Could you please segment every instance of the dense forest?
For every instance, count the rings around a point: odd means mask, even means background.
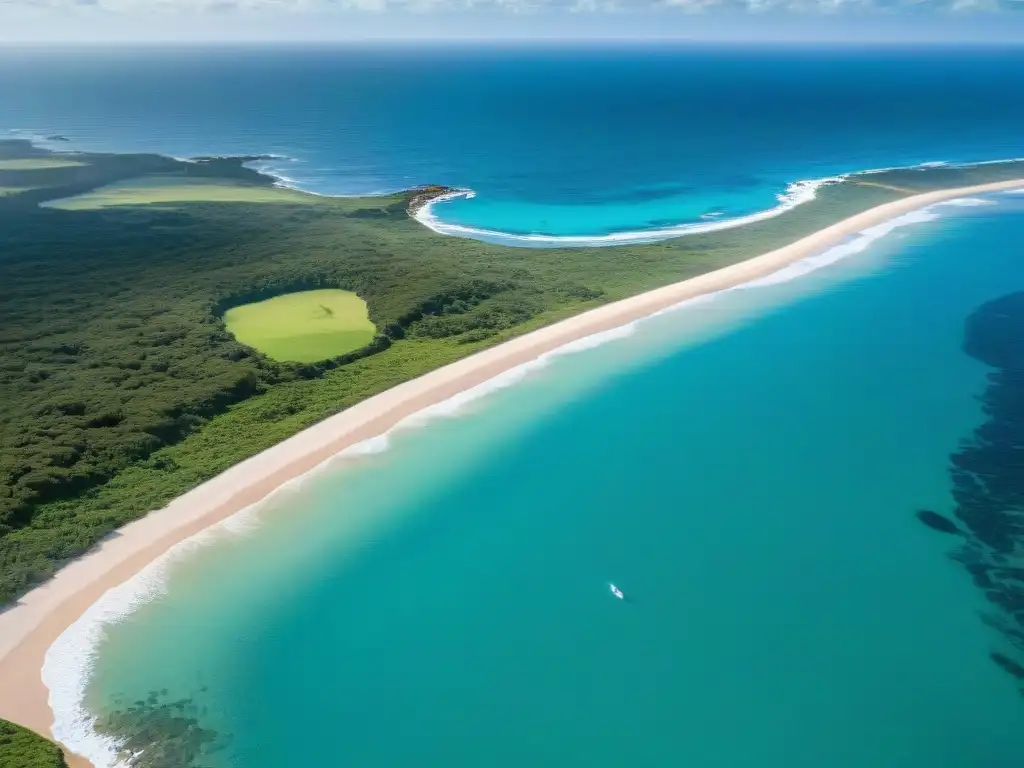
[[[244,166],[244,158],[211,158],[188,162],[152,155],[92,155],[75,155],[77,166],[0,170],[0,188],[17,191],[0,196],[0,534],[0,603],[9,602],[113,530],[261,449],[375,393],[489,345],[596,305],[704,272],[782,245],[852,213],[918,190],[1024,175],[1018,164],[892,172],[825,187],[815,201],[754,225],[657,244],[583,249],[511,248],[436,235],[408,216],[407,207],[443,190],[430,188],[389,197],[336,199],[283,193],[279,202],[186,201],[66,210],[39,205],[127,179],[201,178],[235,186],[270,187],[273,181]],[[352,290],[365,299],[379,334],[364,350],[314,364],[280,364],[235,341],[221,319],[228,307],[310,287]],[[43,150],[15,141],[0,143],[0,158],[52,157]]]
[[[57,746],[26,729],[0,719],[0,768],[67,768],[63,753]]]

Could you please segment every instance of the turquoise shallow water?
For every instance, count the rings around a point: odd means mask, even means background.
[[[899,229],[863,253],[793,280],[727,294],[649,320],[627,337],[553,361],[518,384],[473,403],[458,416],[395,434],[389,451],[321,472],[275,497],[258,516],[171,567],[166,593],[107,630],[86,700],[93,711],[108,712],[159,692],[147,715],[158,729],[173,730],[158,705],[186,698],[198,724],[216,733],[221,750],[194,765],[255,768],[290,766],[602,766],[996,768],[1024,763],[1024,704],[1011,677],[988,658],[1005,640],[979,620],[982,597],[947,553],[956,541],[918,523],[915,509],[951,510],[948,455],[979,423],[986,368],[961,351],[964,320],[980,303],[1024,287],[1024,267],[1015,244],[1024,233],[1024,198],[1004,196],[997,205],[943,209],[943,218]],[[626,590],[627,602],[610,596],[609,580]]]

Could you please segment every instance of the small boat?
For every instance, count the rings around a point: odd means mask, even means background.
[[[620,599],[625,599],[624,594],[617,586],[610,582],[609,586],[611,591],[614,596]]]

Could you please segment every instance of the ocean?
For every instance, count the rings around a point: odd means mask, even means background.
[[[1017,681],[997,660],[1014,656],[1012,633],[991,619],[1008,563],[991,554],[993,530],[973,525],[965,536],[940,533],[915,516],[926,508],[967,527],[957,512],[985,501],[964,491],[964,445],[987,445],[1002,412],[993,369],[978,311],[1024,288],[1024,195],[1002,194],[937,206],[905,217],[755,284],[696,301],[551,356],[456,407],[443,408],[321,469],[185,546],[102,600],[57,642],[44,669],[61,739],[108,768],[114,745],[94,730],[141,735],[135,746],[177,768],[281,768],[285,766],[696,766],[722,768],[999,768],[1024,764],[1024,701]],[[114,51],[91,55],[6,51],[0,71],[0,121],[21,135],[65,133],[79,149],[283,155],[272,168],[312,191],[349,195],[439,181],[477,193],[434,208],[439,224],[500,233],[596,238],[764,212],[794,182],[869,168],[1018,157],[1020,105],[1007,89],[1024,71],[1024,54],[975,50],[460,50]],[[985,476],[1013,475],[1012,457],[989,457]]]
[[[51,650],[44,673],[58,717],[57,736],[110,765],[109,747],[85,726],[95,714],[116,731],[160,736],[173,765],[260,768],[313,765],[432,765],[743,766],[996,768],[1024,762],[1024,702],[1013,677],[992,661],[992,652],[1010,652],[1009,638],[983,621],[993,607],[952,554],[962,540],[924,526],[914,515],[923,508],[954,518],[950,457],[981,426],[989,367],[964,352],[965,319],[988,301],[1024,289],[1024,267],[1015,246],[1024,231],[1024,196],[1002,195],[922,211],[756,284],[684,305],[532,367],[518,381],[395,432],[360,455],[339,459],[174,554],[103,600]],[[624,602],[610,594],[609,582],[625,591]]]
[[[329,194],[368,194],[435,182],[471,191],[473,195],[437,205],[427,214],[439,230],[503,241],[584,244],[714,224],[791,204],[814,193],[804,182],[862,170],[936,162],[970,162],[1024,156],[1024,101],[1013,96],[1024,78],[1024,48],[759,48],[679,46],[463,46],[308,48],[7,48],[0,52],[0,127],[20,136],[69,138],[53,146],[98,151],[151,151],[183,156],[218,154],[277,155],[259,166],[304,189]]]

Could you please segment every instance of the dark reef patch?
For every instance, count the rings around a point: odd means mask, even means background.
[[[1009,650],[991,653],[991,660],[1015,678],[1024,694],[1024,292],[1018,292],[990,301],[976,309],[966,321],[963,349],[970,356],[993,367],[981,398],[986,419],[949,458],[956,519],[961,522],[965,543],[951,555],[963,565],[990,605],[982,620],[1004,636]],[[937,530],[947,530],[954,523],[932,512],[926,521],[919,511],[918,518]]]
[[[931,510],[922,509],[917,511],[916,516],[923,524],[939,532],[951,534],[959,534],[963,533],[955,523],[944,516],[937,513]]]
[[[994,652],[989,655],[995,663],[1019,680],[1024,681],[1024,667],[1003,654]]]
[[[118,708],[102,717],[95,727],[102,733],[115,739],[120,744],[119,757],[123,764],[135,768],[204,768],[208,757],[225,746],[224,737],[215,731],[201,726],[200,719],[205,713],[188,698],[165,702],[167,691],[151,692],[146,700],[129,703],[118,703]]]

